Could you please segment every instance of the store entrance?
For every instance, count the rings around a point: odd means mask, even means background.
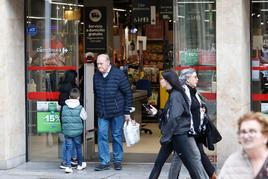
[[[132,117],[141,124],[141,139],[139,143],[131,147],[127,147],[124,141],[124,162],[154,162],[157,153],[158,153],[160,146],[159,140],[160,136],[160,131],[158,127],[158,122],[156,118],[146,114],[142,104],[150,104],[159,109],[163,108],[167,94],[161,91],[159,83],[159,74],[165,69],[172,67],[173,53],[173,30],[172,21],[162,19],[158,12],[154,14],[156,20],[153,24],[150,22],[138,23],[134,22],[134,15],[128,1],[120,0],[114,0],[112,11],[114,16],[110,19],[108,18],[91,24],[98,24],[100,27],[104,21],[112,21],[112,32],[104,28],[101,30],[107,30],[108,37],[107,46],[102,46],[108,49],[104,52],[100,46],[94,46],[89,42],[97,43],[92,39],[86,37],[94,35],[86,33],[88,32],[101,29],[86,29],[89,28],[85,20],[85,54],[92,52],[95,59],[98,53],[106,53],[110,56],[112,64],[126,73],[130,83],[133,95],[134,106],[136,110]],[[97,117],[94,115],[94,121],[89,121],[95,128],[88,128],[90,135],[86,135],[86,141],[90,141],[86,146],[88,160],[96,161],[98,155],[97,132]],[[88,110],[93,109],[92,97],[87,98],[92,102],[86,106]],[[92,77],[85,75],[85,83],[92,82]],[[94,11],[103,13],[104,9],[97,6]],[[85,12],[92,12],[91,7],[85,7]],[[91,89],[84,89],[91,94]],[[110,142],[110,151],[112,151],[112,147]],[[110,10],[107,5],[107,12]],[[94,146],[91,145],[94,140]],[[84,86],[87,88],[89,84]],[[104,45],[100,43],[97,45]]]
[[[89,1],[71,0],[67,0],[61,3],[55,1],[33,0],[28,0],[25,5],[27,10],[26,19],[27,32],[26,37],[26,48],[27,70],[26,75],[27,97],[26,101],[27,105],[27,161],[57,161],[62,160],[62,147],[63,141],[61,135],[61,126],[59,118],[61,106],[58,103],[60,85],[63,81],[65,72],[71,70],[77,71],[80,82],[82,75],[85,81],[78,86],[84,90],[84,103],[89,116],[87,123],[84,139],[84,153],[87,161],[97,161],[96,116],[94,116],[94,97],[92,85],[92,78],[95,70],[94,63],[89,63],[88,58],[91,54],[95,57],[100,53],[107,53],[110,57],[113,64],[127,73],[133,94],[135,111],[133,118],[141,124],[141,139],[139,143],[131,147],[127,147],[124,142],[124,162],[153,162],[160,147],[159,141],[160,133],[158,128],[158,124],[156,119],[145,114],[142,104],[152,104],[158,109],[163,108],[162,101],[163,97],[159,85],[159,74],[164,68],[165,63],[164,58],[168,48],[172,49],[172,28],[167,21],[163,20],[157,15],[155,25],[149,23],[133,25],[132,20],[131,9],[127,1],[124,6],[121,2],[115,0],[111,5],[110,1],[105,4],[105,8],[101,8],[99,12],[107,12],[107,25],[104,25],[107,29],[104,46],[105,52],[99,52],[93,51],[93,48],[89,48],[93,43],[86,40],[88,36],[84,14],[87,7],[91,7]],[[149,88],[144,88],[143,81],[149,82]],[[81,74],[80,72],[81,68],[85,71]],[[111,11],[113,16],[108,15]],[[83,89],[80,85],[85,84]],[[109,25],[110,21],[114,24]],[[118,4],[123,6],[119,8]],[[79,67],[84,64],[83,68]]]

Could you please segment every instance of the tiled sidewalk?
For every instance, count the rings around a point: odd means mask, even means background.
[[[63,169],[59,169],[59,163],[55,162],[28,162],[13,169],[7,170],[0,170],[0,179],[17,179],[21,178],[28,179],[83,179],[147,179],[152,168],[154,164],[143,164],[131,163],[123,164],[123,170],[117,171],[112,168],[109,170],[98,172],[94,171],[94,163],[87,163],[87,168],[82,171],[77,171],[75,168],[73,173],[69,174],[65,174]],[[170,164],[166,164],[163,168],[159,179],[167,179]],[[189,178],[188,172],[183,168],[179,179],[184,179]]]

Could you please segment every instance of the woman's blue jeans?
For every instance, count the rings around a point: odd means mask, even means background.
[[[123,116],[120,116],[116,117],[107,119],[103,118],[98,118],[98,150],[99,160],[101,164],[108,165],[110,162],[109,140],[109,128],[111,128],[112,139],[113,155],[113,163],[121,163],[123,159],[123,141],[122,130],[124,122],[124,118]]]

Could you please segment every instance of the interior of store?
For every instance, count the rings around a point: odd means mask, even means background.
[[[45,91],[50,92],[50,99],[45,98],[42,100],[57,100],[51,94],[57,92],[59,83],[65,70],[73,69],[84,64],[93,62],[100,51],[88,50],[86,39],[87,32],[85,18],[85,2],[73,0],[65,1],[52,1],[49,3],[41,1],[29,1],[27,6],[28,10],[27,22],[32,30],[37,29],[38,33],[27,36],[27,46],[30,58],[28,62],[29,64],[29,71],[28,75],[29,79],[28,87],[29,105],[29,121],[30,125],[28,142],[29,160],[51,160],[56,159],[60,156],[59,145],[59,140],[56,133],[42,133],[41,129],[35,128],[38,123],[38,118],[41,114],[40,109],[41,104],[39,92]],[[112,27],[105,27],[108,29],[112,29],[110,45],[106,51],[110,56],[113,64],[124,71],[128,76],[134,96],[134,101],[136,110],[132,117],[136,119],[141,125],[141,139],[139,143],[131,147],[124,146],[127,161],[135,161],[137,158],[144,159],[139,162],[147,161],[152,162],[159,148],[159,139],[160,135],[157,118],[147,113],[142,104],[151,104],[160,110],[160,97],[159,74],[165,68],[170,68],[172,61],[173,22],[171,16],[165,20],[160,17],[159,13],[154,13],[154,23],[152,24],[148,20],[134,23],[133,4],[130,0],[114,0],[112,6]],[[54,20],[49,21],[44,17],[46,14]],[[97,155],[97,143],[92,155]],[[137,95],[139,90],[144,90],[143,95]],[[58,70],[55,68],[64,66],[64,70]],[[162,96],[166,98],[166,94],[163,92]],[[164,53],[167,59],[164,62]],[[145,155],[142,157],[137,157],[137,155]],[[38,7],[38,11],[33,7]],[[49,30],[45,27],[49,25]]]
[[[127,147],[124,142],[125,161],[132,162],[154,162],[155,156],[158,152],[160,144],[159,143],[160,132],[158,128],[158,121],[156,116],[151,116],[146,111],[142,104],[150,104],[160,110],[160,96],[159,73],[166,68],[170,68],[172,61],[168,61],[168,58],[164,63],[164,45],[166,50],[173,50],[172,47],[173,35],[172,18],[165,20],[161,19],[159,14],[155,13],[155,24],[152,25],[150,22],[144,22],[134,23],[135,15],[133,12],[133,5],[132,1],[126,0],[113,0],[113,7],[112,30],[112,49],[108,49],[108,53],[110,56],[113,64],[125,72],[128,76],[133,94],[134,102],[134,106],[136,110],[132,116],[135,120],[141,124],[141,139],[139,143],[131,147]],[[172,51],[167,51],[166,55],[170,54],[173,54]],[[95,151],[97,155],[98,150],[95,144]],[[140,90],[146,91],[142,94],[140,92]],[[166,98],[164,91],[162,96]],[[172,59],[169,55],[169,60]],[[94,56],[96,59],[96,52]]]
[[[207,4],[192,4],[178,3],[173,7],[173,0],[158,1],[154,0],[141,2],[144,3],[149,2],[149,11],[139,12],[140,7],[134,5],[142,1],[122,0],[115,0],[107,2],[107,13],[111,8],[112,17],[108,16],[105,29],[109,35],[104,37],[107,41],[104,48],[99,47],[100,43],[88,40],[88,22],[86,22],[87,12],[88,1],[78,0],[54,0],[50,2],[42,0],[27,0],[27,18],[26,23],[29,30],[27,37],[27,53],[28,59],[27,63],[28,93],[28,159],[37,161],[44,160],[58,160],[60,155],[59,145],[60,141],[55,127],[51,132],[38,130],[38,121],[44,115],[48,115],[46,111],[48,107],[42,110],[43,106],[57,100],[58,85],[63,75],[64,71],[73,69],[78,70],[84,64],[93,64],[98,53],[108,53],[113,64],[125,72],[128,76],[133,91],[135,111],[131,116],[141,124],[140,143],[128,148],[124,142],[125,162],[153,162],[160,147],[159,139],[160,135],[157,117],[147,113],[142,104],[150,104],[159,109],[163,108],[168,95],[159,85],[159,76],[162,70],[173,68],[180,71],[184,66],[208,66],[208,71],[199,71],[201,91],[215,91],[215,27],[215,3]],[[90,161],[97,160],[97,143],[91,143]],[[208,103],[212,118],[215,122],[216,111],[215,100]],[[49,119],[57,118],[58,110],[49,113]],[[98,13],[92,13],[93,18],[98,18]],[[174,21],[173,12],[178,13]],[[179,32],[187,35],[179,37]],[[185,22],[184,17],[191,17]],[[49,16],[51,21],[44,17]],[[79,73],[80,77],[86,75]],[[181,10],[179,13],[174,8]],[[97,124],[93,121],[93,127]],[[212,152],[210,156],[216,156]]]

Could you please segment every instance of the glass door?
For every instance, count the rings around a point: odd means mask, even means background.
[[[27,85],[27,138],[28,160],[42,161],[57,160],[60,156],[60,149],[61,137],[58,135],[61,128],[59,120],[59,112],[60,108],[57,101],[59,94],[58,89],[65,70],[78,70],[79,46],[79,36],[80,12],[82,5],[78,4],[78,0],[28,0],[26,4],[26,51],[27,69],[26,73]]]
[[[262,1],[256,1],[252,0],[251,3],[251,60],[252,70],[251,74],[252,74],[251,78],[252,94],[252,111],[259,111],[268,114],[268,0]]]
[[[216,0],[205,1],[201,0],[175,0],[174,3],[175,10],[174,15],[174,61],[174,65],[179,74],[181,70],[187,68],[194,68],[197,72],[199,80],[198,85],[198,89],[201,94],[206,100],[206,104],[208,108],[208,112],[211,119],[216,124]],[[217,161],[216,151],[211,152],[207,151],[212,162],[216,163]]]

